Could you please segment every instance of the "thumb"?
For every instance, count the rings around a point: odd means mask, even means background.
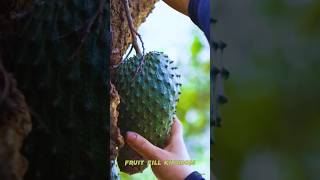
[[[126,141],[129,146],[139,154],[143,156],[144,158],[149,159],[160,159],[160,158],[165,151],[155,146],[146,139],[140,135],[134,132],[128,131],[126,135]]]
[[[181,138],[183,135],[183,128],[182,124],[179,119],[175,116],[174,119],[171,130],[171,136],[175,138]]]
[[[169,137],[168,141],[168,145],[175,145],[177,143],[183,142],[183,127],[180,121],[177,117],[174,117],[173,123],[171,127],[170,137]]]
[[[171,129],[170,138],[168,139],[168,143],[165,149],[171,152],[180,152],[181,148],[185,146],[183,138],[183,127],[180,121],[177,117],[175,117]]]

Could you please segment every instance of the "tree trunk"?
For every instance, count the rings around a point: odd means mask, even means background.
[[[110,68],[112,72],[112,67],[120,63],[125,52],[132,41],[127,19],[123,4],[121,0],[111,0],[111,11],[110,15],[111,21],[110,20],[111,30],[111,59]],[[120,147],[123,145],[123,141],[118,128],[117,127],[117,121],[118,113],[116,109],[119,102],[119,95],[114,87],[111,82],[110,102],[111,140],[110,148],[111,156],[111,160],[114,160],[118,153],[117,148],[114,146]],[[152,10],[157,0],[129,0],[129,4],[133,21],[133,24],[136,29],[146,20],[146,18]],[[112,80],[112,74],[111,75]]]
[[[7,73],[2,65],[1,58],[0,61],[0,180],[22,180],[24,176],[27,169],[28,163],[26,159],[22,155],[20,152],[22,147],[23,141],[28,134],[31,130],[31,120],[28,108],[25,101],[24,97],[21,92],[17,89],[15,80],[11,74]]]
[[[23,96],[16,87],[14,79],[5,72],[0,78],[0,97],[2,97],[4,90],[4,76],[9,77],[9,91],[4,102],[1,98],[0,129],[0,179],[22,179],[26,169],[26,161],[20,154],[20,150],[24,137],[28,134],[31,129],[31,119]],[[120,62],[126,50],[131,42],[131,36],[125,14],[124,7],[121,0],[111,0],[110,9],[111,19],[110,23],[111,37],[111,50],[110,71],[112,67]],[[5,0],[0,2],[0,39],[2,44],[3,37],[14,34],[15,23],[26,14],[24,10],[29,8],[33,1],[31,0]],[[111,150],[111,159],[114,159],[117,155],[117,147],[121,147],[123,141],[119,130],[116,126],[118,113],[116,109],[120,101],[119,95],[111,83],[110,96],[111,140],[110,148]],[[129,0],[129,1],[133,23],[136,28],[144,21],[153,8],[157,0]],[[4,51],[8,52],[7,47],[3,46],[4,42],[0,47],[6,49],[0,49],[0,53]],[[7,63],[11,63],[11,60],[7,60],[6,55],[2,54]],[[12,155],[8,157],[7,152]],[[8,143],[13,141],[13,144]]]
[[[66,0],[1,0],[0,5],[0,54],[5,69],[12,74],[17,81],[18,87],[24,95],[29,106],[32,119],[32,131],[23,143],[22,152],[29,162],[27,171],[24,178],[33,180],[52,179],[97,179],[106,178],[107,162],[107,131],[108,119],[106,106],[108,95],[107,66],[109,43],[107,36],[109,28],[109,0],[97,0],[93,1],[81,0],[70,1]],[[23,139],[30,130],[30,118],[24,99],[15,86],[13,78],[8,78],[8,73],[0,73],[0,129],[0,180],[22,179],[26,169],[26,162],[19,154]]]
[[[15,19],[19,18],[23,14],[18,14],[31,6],[31,0],[23,0],[19,1],[11,0],[2,0],[0,3],[0,180],[22,180],[27,170],[28,162],[25,157],[21,153],[22,146],[24,140],[31,130],[31,119],[28,107],[25,101],[24,95],[18,90],[15,79],[12,74],[8,73],[3,65],[3,60],[4,56],[3,53],[4,49],[1,45],[4,36],[14,34]]]

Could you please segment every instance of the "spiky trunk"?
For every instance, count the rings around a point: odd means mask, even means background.
[[[89,1],[85,0],[47,0],[37,1],[25,0],[13,1],[5,0],[0,3],[0,21],[0,49],[4,64],[6,69],[13,74],[17,81],[18,86],[25,96],[31,111],[33,128],[23,145],[23,152],[29,162],[29,167],[24,179],[101,179],[106,177],[107,165],[106,161],[108,112],[107,106],[108,92],[107,70],[108,50],[108,21],[108,1],[104,0]],[[17,162],[17,167],[21,166],[21,162]],[[0,139],[6,138],[1,133]],[[30,1],[24,8],[20,7]],[[22,144],[18,145],[14,147],[20,148]],[[21,116],[23,112],[17,112]],[[21,173],[26,171],[22,168]],[[7,150],[5,146],[0,147]],[[5,2],[9,3],[2,6]]]

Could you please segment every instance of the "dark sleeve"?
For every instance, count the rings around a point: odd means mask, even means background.
[[[186,180],[205,180],[201,175],[199,172],[195,171],[193,172],[184,179]]]
[[[194,23],[205,33],[207,39],[209,40],[210,38],[210,1],[208,0],[190,0],[188,8],[189,16]]]

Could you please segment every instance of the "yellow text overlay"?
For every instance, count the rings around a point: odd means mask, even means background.
[[[125,160],[125,166],[131,166],[142,165],[146,164],[154,166],[161,165],[169,166],[182,165],[195,165],[195,160],[166,160],[162,161],[158,160]]]

